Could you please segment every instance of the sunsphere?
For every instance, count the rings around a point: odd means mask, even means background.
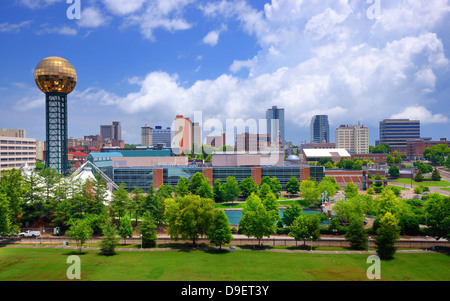
[[[49,57],[42,60],[35,68],[34,77],[36,84],[42,92],[47,93],[63,93],[67,94],[71,93],[74,89],[77,83],[77,75],[75,69],[71,63],[64,59],[59,57]]]

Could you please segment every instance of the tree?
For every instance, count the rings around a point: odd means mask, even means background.
[[[209,229],[207,234],[209,241],[219,247],[220,251],[222,245],[225,244],[230,243],[232,239],[232,234],[231,229],[228,218],[225,213],[224,209],[217,209],[214,214],[214,219],[213,223]]]
[[[276,177],[272,177],[270,181],[270,186],[272,191],[275,195],[277,197],[279,196],[281,191],[282,191],[282,186],[279,181]]]
[[[9,210],[9,204],[8,200],[5,195],[0,193],[0,237],[6,237],[11,235],[12,234]]]
[[[423,182],[425,178],[424,177],[421,170],[419,168],[419,170],[415,177],[414,176],[414,181],[419,182]]]
[[[445,167],[449,169],[450,169],[450,156],[448,156],[445,162]]]
[[[333,163],[329,162],[328,162],[323,166],[327,169],[333,169],[334,167]]]
[[[388,171],[388,174],[392,177],[396,178],[400,176],[400,171],[398,167],[394,165],[390,167]]]
[[[278,196],[282,189],[282,187],[277,178],[275,177],[269,178],[271,177],[265,176],[261,179],[260,188],[261,190],[262,185],[266,184],[269,185],[271,191],[278,197]]]
[[[362,250],[366,248],[367,246],[367,237],[364,231],[364,223],[362,219],[360,217],[356,216],[352,216],[350,219],[350,224],[346,233],[345,234],[345,239],[350,242],[351,248],[357,250]]]
[[[157,237],[156,226],[156,225],[152,216],[149,212],[146,212],[143,217],[143,220],[140,225],[140,233],[142,236],[142,247],[145,248],[152,248],[156,246]]]
[[[26,222],[33,223],[42,216],[47,215],[47,207],[44,200],[44,194],[43,179],[36,171],[32,171],[28,176],[24,176],[24,189],[23,200],[24,204],[23,209],[24,213],[23,215],[22,222]]]
[[[402,214],[399,218],[399,225],[401,228],[401,233],[404,235],[409,235],[413,236],[421,234],[420,233],[420,226],[419,221],[417,216],[411,212],[406,212],[408,213]]]
[[[206,179],[202,172],[196,172],[191,178],[189,184],[189,191],[194,194],[196,194],[197,190],[202,184],[202,183],[206,181]]]
[[[259,187],[258,195],[261,199],[265,199],[269,193],[272,193],[272,190],[270,189],[270,185],[266,183],[261,183]]]
[[[424,162],[418,161],[416,161],[412,164],[416,167],[420,170],[421,170],[423,174],[427,174],[432,172],[433,171],[433,167],[431,165],[423,163]]]
[[[299,193],[300,189],[300,184],[299,180],[295,177],[291,177],[288,181],[286,185],[286,191],[292,195]]]
[[[121,219],[124,214],[127,207],[127,204],[129,204],[130,200],[128,192],[124,183],[122,183],[113,193],[111,204],[111,208],[113,212],[118,214],[119,220]]]
[[[389,212],[393,214],[398,218],[403,214],[408,211],[408,207],[406,203],[402,200],[398,198],[392,190],[386,187],[379,196],[375,198],[376,209],[379,216],[382,216]]]
[[[425,214],[427,221],[428,228],[426,230],[427,234],[438,239],[448,237],[450,233],[450,198],[444,196],[437,193],[431,193],[425,205]]]
[[[450,153],[450,148],[445,144],[438,144],[440,145],[435,145],[424,149],[423,154],[424,158],[428,160],[434,165],[436,165],[441,166],[445,164],[445,157],[447,157]]]
[[[212,190],[212,189],[207,181],[203,181],[203,182],[197,190],[196,193],[198,195],[202,198],[206,198],[213,199],[214,197]]]
[[[304,240],[304,247],[307,240],[317,241],[320,237],[320,220],[318,215],[314,214],[301,213],[297,218],[291,225],[289,235],[293,237],[296,241],[300,240]]]
[[[386,214],[380,219],[379,226],[377,230],[377,234],[375,239],[375,243],[377,246],[378,254],[381,259],[392,259],[396,251],[395,243],[399,237],[400,233],[400,228],[398,220],[392,213],[386,211]]]
[[[369,146],[369,152],[371,153],[375,153],[386,154],[390,153],[390,148],[389,144],[380,144],[375,147],[371,146]]]
[[[246,202],[242,211],[243,215],[239,223],[239,227],[242,231],[243,234],[249,237],[255,237],[258,241],[259,246],[264,235],[268,237],[276,232],[276,213],[272,210],[267,210],[264,206],[260,198],[254,193],[247,198]]]
[[[382,189],[383,191],[383,186],[382,177],[378,173],[375,177],[375,182],[373,182],[372,186],[376,194],[377,193],[381,193]]]
[[[441,181],[442,177],[441,177],[439,172],[436,167],[435,169],[434,167],[433,173],[432,171],[431,179],[434,181]]]
[[[226,182],[223,186],[223,198],[225,202],[231,202],[235,200],[239,195],[240,190],[239,189],[238,183],[233,176],[228,176]]]
[[[223,187],[220,179],[216,179],[213,184],[213,191],[214,201],[217,202],[222,202],[223,200]]]
[[[82,245],[92,237],[93,231],[90,224],[88,220],[82,219],[73,219],[68,222],[69,228],[69,229],[65,234],[70,237],[74,239],[78,248],[78,253],[81,253]]]
[[[344,189],[345,195],[346,198],[349,199],[358,195],[358,185],[355,184],[351,182],[349,182]]]
[[[314,204],[319,201],[320,196],[320,192],[318,188],[317,182],[310,180],[305,180],[301,182],[300,189],[302,198],[306,201],[311,205]]]
[[[331,197],[335,195],[337,190],[339,189],[339,187],[335,182],[334,178],[330,178],[324,177],[320,183],[318,185],[318,190],[320,194],[327,192],[328,197]]]
[[[340,222],[338,217],[335,216],[331,218],[328,228],[328,230],[335,232],[339,231],[341,228]]]
[[[3,193],[6,197],[9,203],[9,216],[11,227],[12,232],[18,232],[21,224],[20,219],[23,213],[23,201],[24,185],[24,181],[21,170],[13,169],[9,170],[2,170],[0,174],[0,193]]]
[[[290,227],[290,226],[295,219],[302,213],[302,209],[300,206],[296,205],[291,205],[287,206],[283,213],[283,215],[282,222],[283,222],[285,226]]]
[[[115,255],[115,248],[117,247],[118,243],[117,230],[115,224],[110,220],[109,220],[103,225],[102,230],[103,237],[101,241],[101,248],[102,254],[110,256],[111,255]]]
[[[175,191],[176,196],[184,197],[190,193],[189,186],[189,181],[187,178],[181,177],[180,177],[177,184],[174,189]]]
[[[335,216],[346,221],[350,221],[350,218],[354,215],[362,219],[364,215],[371,214],[376,214],[376,204],[371,195],[359,194],[347,200],[342,199],[336,202],[332,210],[333,210]]]
[[[401,164],[403,162],[402,157],[401,155],[397,153],[397,154],[394,159],[394,164]]]
[[[168,232],[171,238],[175,240],[181,239],[186,240],[192,240],[194,245],[200,236],[205,235],[212,224],[214,213],[214,202],[212,199],[202,198],[197,195],[187,195],[189,196],[182,197],[170,198],[165,200],[165,209],[164,216],[169,228]]]
[[[91,213],[96,214],[100,214],[106,212],[106,207],[108,195],[107,191],[108,189],[106,182],[99,174],[96,174],[96,181],[94,181],[92,189],[93,189],[94,197],[91,210],[90,209]]]
[[[141,188],[135,187],[131,193],[133,195],[130,200],[130,204],[129,208],[130,212],[130,219],[131,217],[131,211],[134,210],[135,212],[135,226],[137,226],[137,222],[138,216],[139,216],[145,212],[143,209],[145,200],[145,197]]]
[[[249,177],[244,179],[240,182],[239,188],[241,192],[243,197],[246,198],[249,196],[253,193],[258,191],[258,188],[253,179],[254,178]]]
[[[273,214],[275,218],[275,222],[276,221],[280,220],[279,211],[279,205],[278,200],[274,193],[270,192],[271,193],[267,194],[265,198],[261,199],[263,205],[265,209]]]
[[[133,234],[133,228],[131,222],[131,220],[128,215],[125,215],[120,221],[119,234],[124,240],[125,245],[126,243],[126,239],[127,237],[132,238]]]

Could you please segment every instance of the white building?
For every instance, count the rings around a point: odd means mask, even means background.
[[[336,144],[336,148],[340,148],[345,149],[349,152],[355,154],[369,154],[369,128],[358,124],[358,125],[350,126],[341,125],[340,127],[336,129],[335,134]]]
[[[36,139],[30,138],[8,137],[0,136],[0,170],[19,169],[27,163],[30,168],[35,168],[36,164]]]

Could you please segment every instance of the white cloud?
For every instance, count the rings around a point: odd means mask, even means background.
[[[106,24],[108,20],[108,18],[102,15],[102,13],[98,8],[92,7],[87,7],[82,10],[80,19],[77,24],[81,27],[92,28],[97,28],[102,26]]]
[[[18,33],[24,28],[29,27],[32,21],[31,20],[27,20],[19,23],[14,24],[10,24],[9,22],[0,23],[0,32],[7,33]]]
[[[202,42],[211,46],[213,46],[217,45],[219,38],[220,33],[219,32],[214,30],[214,31],[209,32],[203,39]]]
[[[224,25],[222,25],[220,29],[211,31],[204,37],[202,41],[203,43],[211,46],[215,46],[218,44],[219,38],[221,33],[226,30],[226,26]]]
[[[426,108],[422,106],[411,106],[406,108],[403,112],[391,116],[391,118],[396,119],[402,119],[402,118],[414,120],[420,120],[422,124],[445,123],[449,123],[450,119],[442,114],[434,114]]]
[[[60,26],[51,27],[47,24],[42,24],[40,29],[38,31],[37,29],[37,34],[56,34],[72,36],[77,35],[77,30],[68,26],[64,26],[60,27]]]
[[[109,104],[114,104],[128,114],[144,114],[150,112],[166,120],[172,120],[175,114],[188,114],[186,107],[192,112],[200,110],[211,118],[225,119],[230,118],[235,119],[264,118],[266,109],[274,105],[286,108],[286,119],[300,127],[308,128],[312,114],[328,114],[333,124],[361,122],[374,125],[386,118],[386,112],[402,112],[401,115],[415,116],[422,119],[424,123],[439,123],[448,122],[448,118],[443,114],[433,114],[423,106],[409,108],[411,103],[420,103],[426,101],[426,94],[435,88],[437,72],[444,72],[450,64],[445,57],[442,41],[434,33],[425,33],[420,35],[408,37],[385,43],[383,47],[378,48],[364,43],[345,47],[346,51],[323,57],[319,56],[307,59],[293,66],[279,68],[274,71],[256,74],[247,78],[240,78],[225,74],[211,80],[199,80],[189,87],[185,87],[178,82],[178,76],[160,72],[149,73],[140,83],[140,89],[123,97],[114,96],[109,98]],[[255,68],[262,56],[256,56],[253,60],[235,61],[230,68],[233,73],[245,68]],[[287,56],[286,47],[275,48],[280,56]]]
[[[20,3],[32,9],[44,8],[48,6],[52,5],[56,3],[67,2],[64,0],[20,0]]]
[[[244,60],[234,60],[232,65],[230,66],[229,70],[234,73],[240,72],[239,71],[244,68],[249,69],[251,69],[257,62],[256,56],[254,59]]]
[[[450,12],[450,6],[447,0],[422,1],[414,0],[403,0],[399,1],[383,1],[381,5],[381,17],[374,26],[374,31],[378,30],[390,32],[404,33],[421,32],[425,32],[432,29],[444,19]]]
[[[140,29],[141,32],[144,37],[150,40],[155,40],[153,32],[156,28],[161,28],[171,32],[186,30],[191,28],[193,24],[191,24],[183,18],[183,12],[186,7],[194,2],[196,0],[156,0],[152,1],[149,1],[144,4],[143,8],[134,14],[126,17],[124,21],[124,27],[133,26],[137,25]]]
[[[102,0],[108,10],[114,14],[120,16],[130,14],[135,12],[142,8],[143,4],[144,4],[145,0]]]

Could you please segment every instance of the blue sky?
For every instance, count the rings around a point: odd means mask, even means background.
[[[71,6],[64,0],[5,0],[0,3],[0,102],[0,128],[26,128],[28,137],[45,140],[45,99],[34,83],[33,72],[39,61],[48,56],[60,56],[70,61],[78,72],[78,86],[69,96],[69,137],[80,137],[99,133],[99,125],[121,120],[125,143],[140,143],[140,128],[143,124],[169,126],[176,115],[181,114],[193,118],[195,111],[201,111],[204,123],[211,119],[220,120],[225,128],[226,119],[265,119],[265,111],[273,105],[286,108],[286,138],[296,144],[309,139],[309,123],[314,114],[329,114],[332,140],[335,128],[342,124],[364,124],[369,127],[371,145],[378,137],[378,122],[387,118],[421,119],[422,137],[449,138],[450,110],[450,0],[421,1],[415,0],[373,0],[371,4],[364,0],[214,0],[209,1],[187,0],[81,0],[81,20],[67,19],[66,11]],[[375,4],[379,4],[373,16],[367,13]]]

